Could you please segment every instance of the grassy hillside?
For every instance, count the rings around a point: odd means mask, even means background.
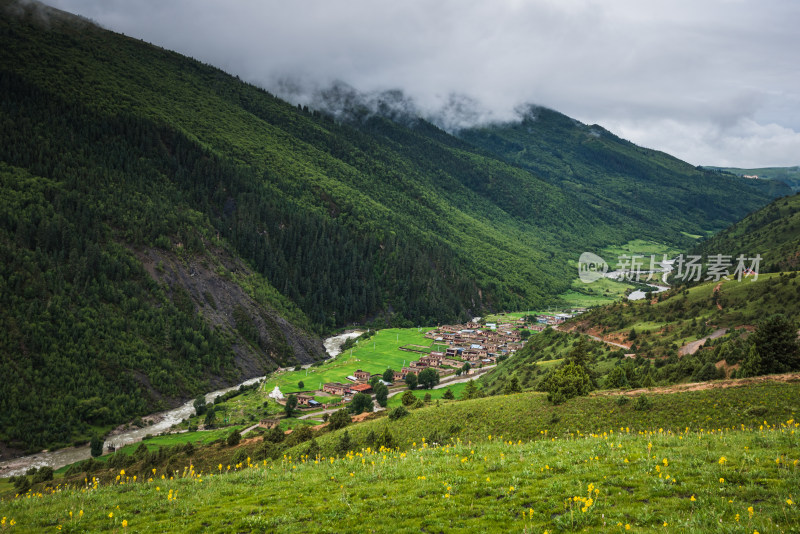
[[[800,409],[796,394],[800,389],[798,381],[785,384],[765,384],[687,392],[676,394],[648,395],[650,406],[645,410],[636,409],[635,402],[620,404],[617,396],[593,396],[576,398],[556,407],[548,402],[545,394],[531,392],[444,403],[411,411],[410,415],[394,421],[384,418],[349,427],[349,434],[354,446],[368,446],[368,433],[380,436],[385,428],[391,432],[395,444],[404,449],[415,443],[420,444],[423,437],[429,442],[447,443],[450,439],[476,442],[488,440],[488,436],[512,441],[534,439],[545,431],[552,436],[563,436],[601,432],[626,426],[635,431],[657,429],[678,431],[688,427],[694,430],[759,424],[764,421],[763,414],[770,413],[773,421],[789,419]],[[332,454],[343,431],[338,431],[315,438],[323,454]],[[306,450],[301,446],[294,451]]]
[[[323,450],[317,457],[290,455],[273,460],[248,457],[254,443],[226,449],[242,459],[237,463],[200,464],[202,454],[167,472],[160,466],[141,470],[138,464],[73,481],[72,485],[0,502],[0,514],[20,532],[57,528],[68,531],[298,531],[324,532],[367,528],[384,532],[390,520],[392,531],[457,531],[522,532],[589,530],[629,531],[682,530],[696,532],[793,530],[800,525],[795,493],[800,481],[800,440],[792,413],[796,409],[797,383],[653,396],[654,408],[644,419],[630,411],[608,410],[614,403],[608,398],[575,399],[558,408],[563,421],[553,424],[540,417],[536,395],[523,394],[420,409],[389,426],[400,445],[400,449],[367,449],[357,441],[349,453],[334,457]],[[447,421],[466,420],[464,432],[437,444],[428,439],[432,424],[441,429]],[[536,421],[523,431],[507,432],[509,416],[525,423],[531,412]],[[348,428],[349,435],[361,436],[361,430],[389,424],[385,419]],[[765,407],[753,411],[750,401],[754,395],[764,399]],[[703,420],[686,419],[691,404]],[[456,419],[471,412],[474,418]]]
[[[734,259],[743,253],[746,257],[755,257],[756,253],[762,256],[761,272],[791,271],[800,269],[800,194],[785,198],[779,199],[767,206],[750,214],[745,218],[699,245],[694,252],[708,256],[714,254],[730,255]]]
[[[659,295],[656,302],[641,301],[618,303],[593,310],[571,322],[578,330],[595,333],[627,345],[633,342],[648,355],[663,355],[671,349],[675,350],[686,343],[707,335],[720,328],[754,327],[760,319],[773,313],[783,313],[795,319],[800,319],[800,308],[797,297],[800,293],[800,278],[794,273],[760,274],[757,282],[748,277],[741,281],[731,280],[719,282],[710,281],[687,289],[675,289]],[[630,331],[635,330],[635,338],[631,340]]]

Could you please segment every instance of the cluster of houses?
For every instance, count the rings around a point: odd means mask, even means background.
[[[448,345],[442,361],[449,365],[461,366],[464,362],[468,362],[472,365],[494,363],[498,357],[512,353],[523,347],[522,335],[519,329],[525,327],[525,319],[517,319],[509,322],[480,324],[475,322],[469,322],[465,325],[445,325],[426,333],[425,337],[431,339],[436,343]]]
[[[542,330],[548,326],[558,325],[575,316],[585,312],[586,308],[577,308],[570,311],[570,313],[563,313],[541,314],[536,316],[536,324],[534,329]]]
[[[586,310],[577,308],[569,313],[548,314],[536,316],[536,324],[526,325],[525,319],[515,319],[502,322],[481,324],[473,321],[462,325],[445,325],[425,333],[425,337],[432,340],[441,349],[436,351],[416,350],[415,346],[403,347],[402,350],[420,354],[418,358],[394,373],[393,382],[404,381],[409,374],[418,374],[427,369],[433,369],[441,376],[453,374],[467,363],[473,368],[495,363],[499,357],[512,354],[524,346],[521,329],[536,331],[544,330],[547,326],[559,324]],[[354,394],[361,393],[372,393],[371,380],[376,377],[387,386],[382,374],[374,374],[359,369],[347,378],[347,382],[337,382],[325,383],[322,387],[323,392],[342,398],[341,403],[349,402]],[[296,395],[299,406],[311,408],[330,407],[332,404],[323,404],[316,400],[312,394],[301,393]],[[423,350],[427,347],[416,347]]]

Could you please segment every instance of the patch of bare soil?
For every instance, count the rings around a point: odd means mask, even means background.
[[[714,288],[712,292],[713,295],[716,295],[717,299],[716,305],[719,310],[723,309],[721,305],[718,300],[719,295],[722,282],[719,282]]]
[[[367,419],[372,415],[372,412],[363,412],[363,413],[353,416],[352,417],[352,421],[355,422],[362,422]]]
[[[714,389],[721,389],[735,387],[740,387],[769,382],[795,382],[800,381],[800,372],[795,372],[776,375],[769,375],[737,379],[730,379],[714,381],[680,384],[649,388],[641,388],[633,390],[613,391],[593,393],[593,395],[600,396],[617,396],[622,395],[631,396],[635,396],[646,393],[649,394],[665,394]]]

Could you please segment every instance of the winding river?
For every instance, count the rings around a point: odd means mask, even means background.
[[[136,427],[124,429],[119,427],[110,434],[104,444],[104,451],[110,446],[118,448],[133,443],[141,441],[145,436],[163,433],[193,414],[194,410],[192,399],[178,407],[170,410],[149,415],[141,419],[153,423],[141,428]],[[20,457],[0,462],[0,477],[8,477],[23,474],[31,467],[49,466],[55,469],[90,458],[90,449],[88,445],[69,447],[52,451],[44,451],[32,455]],[[334,357],[340,353],[341,346],[349,338],[357,337],[362,332],[354,331],[327,338],[322,342],[329,356]],[[220,396],[243,385],[250,385],[266,378],[262,376],[249,379],[241,383],[231,387],[210,392],[206,394],[206,401],[210,403]]]

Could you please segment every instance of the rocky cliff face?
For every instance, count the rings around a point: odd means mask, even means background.
[[[325,351],[321,339],[292,324],[263,299],[258,299],[258,293],[248,283],[254,274],[241,260],[235,259],[222,250],[213,250],[206,256],[183,257],[178,253],[151,248],[136,252],[146,270],[157,282],[164,284],[177,306],[190,307],[201,315],[213,328],[220,329],[231,336],[236,365],[241,371],[240,378],[244,379],[262,375],[279,367],[308,363],[324,359]],[[226,385],[227,380],[220,377],[216,385]]]

